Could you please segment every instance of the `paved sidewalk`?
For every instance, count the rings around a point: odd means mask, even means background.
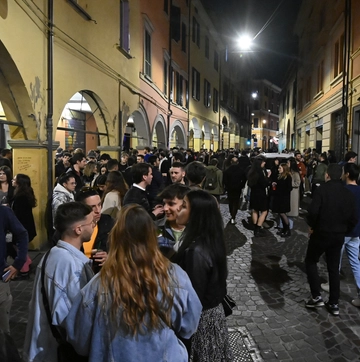
[[[237,307],[232,316],[228,317],[228,324],[232,346],[234,347],[234,361],[294,361],[298,362],[333,361],[359,361],[360,351],[360,309],[351,305],[351,301],[356,294],[352,274],[346,258],[344,256],[343,268],[346,278],[341,281],[340,317],[333,317],[323,307],[313,311],[305,308],[304,302],[310,295],[303,264],[307,243],[307,227],[302,217],[296,218],[291,237],[285,239],[276,235],[276,228],[268,229],[266,237],[255,238],[252,231],[247,229],[248,211],[239,211],[235,225],[229,224],[228,205],[223,202],[220,206],[225,221],[225,234],[228,247],[228,293],[237,301]],[[11,286],[14,300],[12,309],[11,324],[12,335],[18,348],[22,348],[27,321],[28,303],[30,299],[34,275],[32,274],[29,279],[11,282]],[[34,266],[38,263],[44,252],[31,252]],[[325,281],[326,269],[322,260],[319,270]],[[268,221],[270,226],[274,224],[273,217],[269,214]],[[326,299],[327,293],[322,295]]]
[[[285,239],[278,236],[274,227],[266,231],[268,236],[255,238],[252,231],[247,229],[248,211],[239,211],[235,226],[229,223],[228,205],[222,204],[221,209],[226,225],[225,230],[229,249],[228,266],[229,270],[228,291],[237,301],[237,309],[228,321],[229,327],[242,327],[244,335],[250,335],[254,342],[253,348],[262,359],[268,361],[339,361],[360,361],[360,310],[352,305],[351,301],[357,294],[351,271],[345,255],[343,262],[343,269],[347,278],[341,281],[340,316],[336,317],[329,314],[325,308],[314,310],[307,310],[304,303],[310,295],[303,262],[307,245],[307,225],[301,216],[295,219],[292,236]],[[324,262],[321,260],[319,270],[324,282],[327,274]],[[271,213],[267,219],[270,225],[274,223]],[[327,300],[327,293],[323,292],[323,297]]]

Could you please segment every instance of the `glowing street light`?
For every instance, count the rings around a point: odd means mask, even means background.
[[[257,92],[253,92],[251,96],[252,96],[253,99],[256,99],[258,95],[258,93]]]
[[[239,38],[238,43],[239,48],[244,51],[249,50],[251,49],[252,41],[253,40],[250,36],[246,35],[244,35]]]

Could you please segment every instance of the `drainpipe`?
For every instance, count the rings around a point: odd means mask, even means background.
[[[47,154],[48,178],[48,199],[50,199],[52,195],[53,185],[53,155],[52,157],[53,149],[53,0],[48,0],[48,24],[47,55],[47,117],[46,121],[47,135]]]
[[[344,41],[344,58],[343,65],[344,63],[343,76],[342,103],[343,110],[344,124],[344,144],[342,148],[342,152],[348,151],[349,143],[348,145],[349,136],[347,132],[348,123],[347,119],[348,115],[349,88],[350,68],[350,55],[351,33],[351,0],[346,0],[345,9],[345,18]],[[342,153],[342,159],[344,155]]]
[[[119,144],[120,148],[119,153],[119,160],[120,160],[122,149],[123,151],[123,137],[124,139],[123,130],[123,122],[122,118],[121,101],[121,83],[119,79],[118,84],[118,111],[119,129],[118,133],[119,139]]]
[[[189,26],[188,33],[188,40],[187,44],[188,52],[188,84],[187,95],[188,99],[187,120],[187,143],[186,148],[190,147],[189,146],[188,139],[189,141],[190,127],[190,108],[191,92],[190,83],[192,86],[191,59],[191,35],[192,37],[191,28],[192,30],[191,23],[191,14],[192,0],[189,0],[188,21]]]
[[[172,68],[172,4],[173,4],[172,0],[170,0],[170,12],[169,33],[169,56],[168,73],[168,77],[169,81],[168,84],[168,97],[167,118],[167,149],[170,149],[170,122],[172,114],[171,105],[171,101],[170,97],[171,95],[171,91],[173,87]]]

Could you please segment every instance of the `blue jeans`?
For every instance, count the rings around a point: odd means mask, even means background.
[[[346,251],[349,261],[354,277],[356,283],[358,295],[360,298],[360,265],[359,254],[360,238],[358,237],[345,237],[345,241],[341,251],[340,266],[341,269],[341,262],[344,250]]]

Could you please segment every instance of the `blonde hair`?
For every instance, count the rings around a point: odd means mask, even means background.
[[[98,293],[98,297],[104,313],[110,310],[111,320],[118,326],[124,328],[126,334],[134,336],[163,328],[164,323],[171,327],[171,312],[173,304],[173,290],[175,284],[171,276],[172,272],[171,263],[159,252],[155,226],[151,218],[144,208],[138,205],[131,204],[125,206],[120,210],[116,223],[109,236],[109,252],[108,257],[100,272],[100,287]],[[161,295],[160,301],[157,296]]]

